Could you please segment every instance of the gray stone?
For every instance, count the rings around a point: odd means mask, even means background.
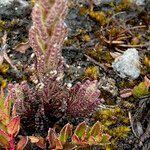
[[[145,0],[134,0],[134,2],[138,5],[145,5]]]
[[[128,78],[132,80],[133,80],[139,77],[140,73],[140,62],[138,52],[135,48],[130,48],[128,49],[123,53],[124,54],[116,58],[114,62],[113,61],[112,66],[114,70],[115,71],[116,71],[118,75],[122,78]]]
[[[0,0],[0,5],[4,5],[5,6],[12,3],[14,0]]]
[[[31,9],[31,7],[29,3],[27,1],[23,0],[0,0],[0,20],[1,18],[8,19],[12,19],[14,17],[19,17],[21,18],[25,16],[30,13]]]

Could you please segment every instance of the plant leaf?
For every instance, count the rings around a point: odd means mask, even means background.
[[[25,53],[28,48],[30,48],[29,42],[28,41],[24,43],[22,43],[24,42],[20,43],[14,47],[13,48],[14,50],[19,52],[23,54],[25,54]]]
[[[102,133],[102,127],[99,121],[97,121],[93,126],[90,131],[90,133],[89,131],[90,136],[96,137],[98,134]]]
[[[81,142],[79,138],[76,134],[73,134],[72,138],[72,142],[75,144],[80,144]]]
[[[46,143],[44,138],[43,137],[29,136],[29,138],[31,141],[31,143],[33,143],[37,145],[39,147],[43,149],[47,148],[46,147]]]
[[[8,96],[5,101],[4,104],[4,108],[6,109],[4,109],[6,114],[9,116],[10,116],[11,108],[12,100],[10,96]]]
[[[92,136],[90,136],[88,140],[88,142],[90,145],[94,145],[95,144],[96,146],[97,143],[94,137]]]
[[[54,149],[58,150],[62,150],[63,148],[63,146],[60,140],[61,139],[56,138],[55,142],[56,144],[56,148]]]
[[[39,137],[31,136],[29,136],[29,138],[32,144],[33,143],[37,143],[39,141]]]
[[[76,144],[77,145],[88,146],[90,144],[85,140],[83,141],[79,139],[79,137],[75,134],[73,134],[72,139],[72,143]]]
[[[106,134],[102,134],[102,136],[101,141],[98,141],[102,144],[105,144],[109,142],[109,139],[112,137],[110,135]]]
[[[7,121],[9,120],[9,116],[2,110],[0,110],[0,120],[2,124],[7,125]]]
[[[72,133],[72,127],[69,123],[65,125],[60,132],[59,138],[63,145],[64,145],[69,137],[71,137]]]
[[[86,121],[82,122],[76,127],[76,128],[74,132],[75,135],[76,133],[76,137],[77,135],[79,139],[84,140],[85,136],[86,136],[87,126],[85,122]]]
[[[17,136],[16,135],[18,134],[20,127],[20,118],[21,117],[17,116],[12,119],[11,120],[9,124],[7,126],[7,132],[11,135]]]
[[[54,129],[50,128],[49,129],[47,139],[49,142],[51,150],[52,149],[56,147],[56,143],[57,135]]]
[[[17,143],[16,150],[23,150],[27,144],[28,142],[28,136],[24,136],[22,137],[21,137],[20,141]]]
[[[2,130],[0,128],[0,145],[5,148],[8,149],[10,145],[9,144],[9,139],[10,141],[9,135]]]

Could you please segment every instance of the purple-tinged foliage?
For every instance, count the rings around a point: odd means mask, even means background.
[[[18,115],[21,115],[25,113],[31,114],[33,110],[33,106],[34,108],[36,101],[37,103],[36,98],[36,94],[34,90],[35,89],[31,89],[26,81],[24,81],[19,84],[14,84],[16,85],[10,84],[9,85],[8,90],[9,88],[9,93],[10,93],[13,99],[14,101],[15,99],[15,105],[17,106],[16,108]]]
[[[9,92],[11,93],[16,105],[17,114],[21,115],[22,120],[27,124],[28,123],[34,127],[38,128],[40,126],[41,132],[45,127],[43,126],[49,126],[53,120],[56,121],[60,118],[65,114],[74,117],[86,117],[90,115],[98,106],[102,102],[99,98],[100,92],[97,88],[97,81],[89,81],[89,80],[82,84],[78,83],[72,88],[70,90],[65,87],[60,81],[60,76],[63,72],[63,62],[61,48],[67,33],[67,28],[64,22],[68,7],[67,4],[67,0],[55,0],[51,1],[47,0],[37,0],[33,9],[32,16],[33,21],[33,25],[29,32],[29,37],[30,43],[36,55],[37,60],[36,64],[36,68],[37,76],[39,82],[34,88],[30,88],[27,82],[23,81],[22,83],[14,85],[10,85]]]
[[[87,80],[84,84],[78,83],[71,89],[70,94],[69,100],[67,102],[67,113],[68,113],[75,117],[82,117],[89,116],[98,106],[101,102],[99,98],[100,94],[100,92],[97,88],[97,84],[96,81],[91,81]]]
[[[38,0],[35,4],[32,13],[33,26],[31,28],[29,32],[29,39],[30,43],[36,54],[37,60],[37,72],[40,78],[40,80],[42,80],[45,73],[49,73],[51,71],[55,70],[59,73],[63,73],[63,61],[61,51],[63,43],[67,35],[67,27],[64,21],[64,19],[68,11],[67,0],[56,0],[52,1],[44,0]]]

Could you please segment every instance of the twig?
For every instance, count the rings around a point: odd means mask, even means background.
[[[89,56],[85,54],[84,54],[86,57],[88,59],[92,62],[97,65],[105,71],[107,71],[106,67],[102,64],[100,64],[100,63],[96,61],[92,58]]]
[[[150,45],[150,44],[138,45],[132,45],[128,44],[130,45],[122,44],[117,46],[121,47],[125,47],[138,48],[146,47],[146,46]]]

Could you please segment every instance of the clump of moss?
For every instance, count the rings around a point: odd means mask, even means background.
[[[146,54],[148,55],[145,55],[143,61],[144,65],[148,68],[150,68],[150,54]]]
[[[9,69],[9,65],[5,63],[4,63],[0,65],[0,75],[1,73],[0,78],[0,83],[1,87],[6,88],[7,84],[7,80],[6,77],[5,77]]]
[[[84,78],[90,78],[94,80],[97,80],[99,76],[99,70],[97,66],[90,66],[87,68],[86,69],[84,73]]]
[[[126,111],[125,111],[118,106],[114,108],[108,108],[100,110],[97,111],[93,116],[93,117],[95,120],[99,120],[102,124],[104,127],[104,131],[110,135],[112,136],[111,141],[111,146],[115,147],[115,146],[119,140],[122,140],[128,137],[130,132],[131,132],[131,130],[129,126],[129,119],[127,114]]]
[[[9,69],[9,65],[5,63],[4,63],[0,65],[0,73],[2,74],[6,74]]]
[[[107,19],[105,18],[107,18],[105,13],[101,11],[90,11],[89,14],[89,16],[97,22],[102,26],[105,26],[107,22]]]
[[[89,35],[87,34],[86,34],[82,36],[82,40],[85,42],[89,42],[91,39]]]
[[[19,19],[14,19],[10,21],[8,21],[0,20],[0,32],[5,31],[9,32],[9,31],[13,30],[16,25],[18,25]]]
[[[134,97],[137,98],[138,98],[145,95],[149,94],[149,87],[144,84],[146,83],[142,82],[140,83],[138,83],[140,84],[134,87],[132,92]]]
[[[128,124],[129,122],[129,120],[127,116],[125,116],[124,112],[120,109],[122,108],[117,107],[115,108],[100,110],[97,112],[96,113],[94,116],[94,117],[96,120],[100,120],[104,126],[108,128],[109,127],[118,123],[118,121],[122,123]]]
[[[110,131],[110,132],[112,136],[120,139],[124,139],[128,137],[128,136],[131,131],[130,127],[128,126],[120,126],[115,128],[111,130]]]
[[[130,88],[135,86],[133,85],[135,85],[137,81],[134,81],[130,80],[132,81],[126,80],[121,80],[121,81],[117,83],[118,87],[123,89],[124,88]]]
[[[118,12],[124,11],[129,9],[130,8],[132,3],[131,4],[131,0],[123,0],[120,4],[115,7],[115,11]]]
[[[113,60],[113,58],[108,51],[103,50],[103,47],[97,47],[97,48],[86,53],[88,54],[88,55],[97,61],[101,63],[106,63],[111,64]]]

